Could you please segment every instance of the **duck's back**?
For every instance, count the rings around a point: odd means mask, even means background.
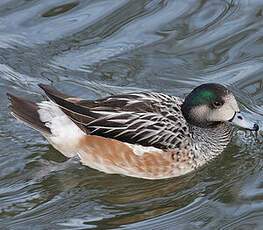
[[[183,143],[188,141],[189,135],[189,128],[182,114],[181,109],[182,99],[160,93],[145,92],[116,95],[94,101],[78,99],[59,94],[57,91],[49,87],[43,87],[49,98],[59,105],[62,110],[84,131],[88,134],[96,135],[104,137],[111,138],[127,143],[155,147],[161,149],[172,149],[178,147]]]

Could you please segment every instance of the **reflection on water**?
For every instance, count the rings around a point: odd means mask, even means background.
[[[76,2],[73,2],[62,5],[60,5],[51,9],[47,11],[42,14],[42,17],[51,17],[56,16],[60,14],[62,14],[70,10],[78,5],[78,4],[77,0]]]
[[[90,228],[155,229],[204,229],[261,229],[263,210],[262,152],[263,80],[263,19],[263,5],[261,0],[222,1],[218,0],[205,1],[139,0],[60,0],[32,1],[4,0],[0,2],[0,94],[1,98],[0,135],[0,227],[10,229],[86,229]],[[107,175],[85,167],[73,160],[68,161],[49,145],[38,133],[19,124],[9,115],[5,93],[9,91],[37,100],[42,98],[37,83],[53,84],[68,93],[92,99],[116,93],[138,90],[156,90],[174,95],[183,96],[195,86],[205,82],[217,82],[225,84],[233,90],[239,99],[242,109],[253,119],[257,120],[261,127],[260,140],[243,131],[237,131],[228,149],[217,159],[202,169],[184,177],[158,181],[149,181],[115,175]]]

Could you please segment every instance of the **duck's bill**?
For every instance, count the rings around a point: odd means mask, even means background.
[[[239,113],[235,113],[232,119],[229,120],[229,122],[235,125],[245,129],[253,131],[257,131],[259,130],[259,126],[255,123],[252,122],[245,118],[245,117],[242,113],[238,112]]]

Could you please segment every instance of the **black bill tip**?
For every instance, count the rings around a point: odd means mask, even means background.
[[[259,125],[255,123],[253,128],[254,129],[252,130],[257,132],[259,129]]]

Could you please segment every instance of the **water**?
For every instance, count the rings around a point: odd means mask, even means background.
[[[85,167],[74,161],[68,161],[55,150],[36,132],[18,123],[9,115],[8,102],[5,93],[9,91],[22,96],[36,100],[42,99],[41,90],[37,87],[38,83],[52,84],[70,94],[92,99],[117,93],[138,90],[153,90],[179,96],[183,96],[196,86],[205,82],[217,82],[225,84],[235,92],[243,110],[263,128],[263,4],[261,0],[222,1],[188,0],[177,1],[157,0],[148,1],[144,0],[45,0],[1,0],[0,5],[0,143],[0,225],[2,229],[172,229],[262,229],[263,203],[263,174],[262,143],[249,134],[238,131],[227,150],[219,157],[202,169],[183,177],[166,180],[150,181],[114,175],[108,175]]]

